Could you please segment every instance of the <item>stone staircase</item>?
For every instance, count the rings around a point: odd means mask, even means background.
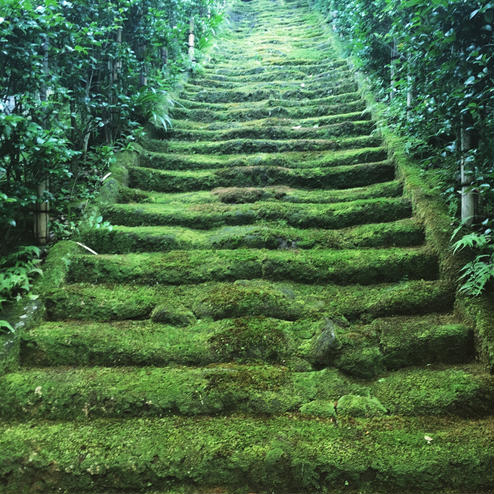
[[[230,34],[224,37],[208,66],[186,84],[174,112],[174,129],[164,135],[158,131],[146,138],[137,164],[128,169],[128,187],[121,186],[117,203],[105,207],[104,217],[115,225],[112,230],[94,229],[83,240],[101,255],[78,253],[71,261],[66,282],[45,292],[46,321],[22,336],[20,369],[0,377],[0,494],[48,493],[84,494],[275,493],[489,493],[492,477],[492,377],[475,361],[473,332],[453,316],[454,286],[439,277],[438,254],[425,242],[423,226],[416,218],[358,90],[348,64],[336,55],[321,24],[301,1],[254,0],[234,4]]]

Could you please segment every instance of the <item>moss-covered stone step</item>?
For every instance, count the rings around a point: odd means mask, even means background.
[[[235,122],[230,121],[209,122],[173,119],[173,129],[221,130],[225,130],[237,128],[256,127],[263,128],[268,132],[270,127],[288,127],[313,128],[328,126],[340,123],[370,120],[371,114],[366,111],[359,111],[338,115],[326,116],[298,119],[271,117],[255,120]],[[148,126],[148,131],[154,136],[164,136],[164,131],[160,128]]]
[[[365,135],[356,137],[344,137],[328,139],[236,139],[214,142],[190,142],[158,140],[150,138],[143,140],[143,144],[148,151],[178,153],[201,154],[217,154],[258,153],[304,151],[317,151],[361,148],[366,147],[377,147],[382,145],[382,139],[378,136]]]
[[[390,160],[374,163],[368,163],[344,166],[292,169],[278,166],[266,165],[232,167],[209,170],[208,169],[188,171],[183,170],[163,170],[141,167],[129,167],[129,186],[144,190],[160,192],[187,192],[212,189],[219,187],[261,187],[277,185],[305,188],[323,188],[342,189],[355,188],[390,181],[395,178],[395,166]]]
[[[300,119],[307,118],[335,116],[355,112],[363,112],[367,109],[365,103],[362,99],[352,101],[327,105],[314,105],[292,106],[274,105],[270,106],[264,105],[255,105],[249,108],[231,109],[220,111],[205,109],[188,109],[184,107],[175,106],[170,112],[173,119],[184,119],[193,121],[212,122],[226,122],[245,121],[275,117],[280,118]]]
[[[252,79],[242,80],[235,78],[221,80],[200,76],[189,79],[186,84],[185,83],[183,88],[198,89],[235,88],[240,88],[244,87],[248,84],[253,87],[261,88],[271,85],[276,87],[285,88],[310,88],[316,85],[322,85],[330,82],[335,83],[354,78],[354,74],[349,70],[342,68],[331,72],[324,77],[319,77],[315,78],[314,76],[288,71],[288,74],[283,74],[279,80],[275,80],[269,81]],[[298,79],[293,76],[295,75],[303,76]],[[291,77],[287,78],[289,74]]]
[[[293,127],[281,127],[257,128],[253,126],[240,127],[231,129],[213,130],[173,128],[168,131],[165,135],[171,139],[178,140],[205,141],[222,141],[236,139],[281,139],[285,140],[296,139],[327,139],[335,137],[363,136],[371,134],[375,128],[375,123],[369,120],[362,121],[349,121],[315,128],[311,127],[291,126]]]
[[[138,252],[163,252],[171,250],[259,248],[274,249],[319,249],[323,248],[340,249],[356,249],[372,247],[405,247],[421,245],[424,240],[423,228],[414,220],[406,219],[388,223],[365,225],[337,230],[301,229],[290,227],[277,223],[271,223],[243,226],[229,226],[208,230],[196,230],[175,226],[145,226],[137,227],[115,226],[111,229],[95,229],[85,232],[82,237],[84,243],[100,254],[106,253],[111,254]]]
[[[187,320],[204,319],[218,320],[228,318],[251,316],[263,316],[289,320],[342,316],[350,320],[399,315],[416,315],[451,311],[455,289],[450,284],[440,281],[404,281],[399,283],[374,285],[319,285],[259,280],[239,280],[234,282],[209,282],[197,285],[167,286],[73,284],[46,292],[43,296],[46,306],[48,320],[58,320],[73,319],[103,321],[135,319],[139,320],[149,318],[154,310],[153,319],[163,321],[175,320],[175,312]]]
[[[298,69],[297,67],[287,67],[283,70],[266,71],[261,69],[254,70],[255,73],[247,75],[231,74],[222,74],[212,71],[200,74],[197,78],[197,80],[205,79],[214,81],[246,84],[263,83],[279,81],[316,81],[324,79],[332,79],[337,77],[341,74],[348,72],[347,66],[341,66],[338,68],[328,69],[312,73],[307,73]]]
[[[311,99],[302,99],[298,98],[286,99],[280,99],[280,95],[257,101],[246,102],[242,101],[224,102],[206,102],[199,100],[186,99],[185,96],[176,100],[180,104],[179,108],[192,109],[198,109],[216,111],[228,111],[251,110],[263,108],[274,108],[281,107],[289,109],[295,107],[300,108],[309,107],[313,109],[320,106],[334,106],[341,104],[357,102],[361,100],[360,94],[356,92],[349,92],[340,94]]]
[[[78,255],[72,261],[69,273],[69,282],[107,283],[111,282],[145,284],[191,284],[209,281],[234,281],[240,279],[250,279],[287,280],[305,283],[370,284],[398,281],[402,279],[421,279],[432,280],[438,277],[438,265],[437,256],[431,252],[427,246],[419,248],[398,248],[331,250],[300,250],[295,248],[282,250],[251,249],[195,250],[176,250],[165,253],[141,253],[102,255]]]
[[[287,367],[221,364],[204,368],[176,367],[113,367],[26,369],[0,377],[0,417],[8,420],[38,418],[54,420],[70,420],[100,417],[135,417],[177,415],[191,416],[242,413],[267,416],[299,411],[304,416],[326,418],[383,416],[389,414],[417,416],[458,415],[464,417],[481,417],[489,414],[494,396],[494,378],[476,365],[419,369],[408,369],[386,374],[377,381],[354,380],[333,369],[303,372],[291,372]]]
[[[240,76],[248,76],[261,73],[280,72],[290,68],[296,69],[307,74],[317,74],[328,71],[348,67],[348,62],[344,60],[339,60],[332,58],[320,58],[316,60],[312,58],[305,58],[297,59],[293,58],[287,59],[271,57],[273,58],[264,57],[257,65],[252,64],[246,67],[239,65],[234,66],[230,63],[216,63],[213,65],[204,64],[203,73],[207,75],[216,73],[222,75],[227,75],[231,77]]]
[[[448,314],[432,314],[424,316],[401,316],[376,318],[369,324],[347,324],[344,319],[303,319],[289,321],[260,316],[212,321],[198,321],[184,308],[170,308],[167,317],[163,306],[154,312],[154,318],[167,319],[167,322],[137,321],[89,322],[81,321],[47,322],[23,335],[21,343],[21,363],[25,366],[128,366],[204,365],[230,362],[279,364],[296,371],[306,371],[327,366],[334,366],[342,369],[346,374],[362,378],[372,378],[386,371],[405,367],[438,363],[457,364],[470,361],[474,355],[473,332]],[[329,332],[333,338],[325,338]]]
[[[248,87],[240,89],[236,88],[225,89],[217,88],[213,91],[206,89],[199,89],[187,87],[184,96],[186,100],[211,103],[240,102],[254,102],[266,100],[270,98],[285,99],[292,99],[309,100],[323,98],[328,96],[348,94],[354,94],[358,89],[357,83],[352,81],[345,81],[338,84],[329,83],[326,85],[320,83],[319,88],[313,87],[284,88],[279,86],[266,88],[256,88]]]
[[[411,217],[411,205],[409,201],[401,198],[365,200],[325,205],[317,204],[294,204],[279,202],[258,202],[251,204],[220,204],[212,203],[183,205],[169,204],[117,204],[105,206],[102,211],[106,219],[115,224],[130,226],[157,226],[174,225],[202,229],[210,229],[225,225],[247,225],[262,221],[275,221],[284,220],[290,226],[301,228],[330,228],[335,229],[371,223],[389,222]]]
[[[297,189],[284,186],[249,187],[221,187],[208,190],[191,192],[163,193],[120,186],[118,191],[117,202],[124,203],[159,203],[163,204],[180,203],[184,205],[210,203],[217,203],[238,204],[272,200],[293,203],[327,204],[341,202],[348,202],[365,199],[388,198],[402,196],[402,185],[398,180],[378,183],[363,187],[359,187],[348,189]]]
[[[163,153],[144,151],[139,154],[138,161],[139,165],[146,168],[153,168],[165,170],[188,170],[230,168],[245,166],[273,166],[287,168],[324,168],[347,165],[352,165],[385,161],[388,153],[384,147],[367,147],[365,148],[318,152],[298,152],[270,153],[206,155]]]
[[[334,420],[302,417],[293,415],[262,419],[240,416],[194,418],[176,417],[124,420],[100,419],[89,422],[53,423],[45,422],[3,423],[0,430],[0,472],[8,473],[9,482],[4,485],[4,494],[18,494],[22,492],[76,492],[80,490],[123,490],[170,489],[187,483],[191,493],[195,486],[233,488],[256,491],[340,493],[344,490],[355,493],[364,490],[368,492],[436,493],[490,492],[493,455],[493,424],[491,419],[468,420],[455,418],[412,417],[378,417],[371,419],[342,418],[335,425]]]

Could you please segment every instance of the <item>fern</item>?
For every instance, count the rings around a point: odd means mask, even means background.
[[[18,300],[31,289],[33,280],[37,275],[42,276],[42,271],[39,266],[41,261],[39,258],[41,253],[40,249],[34,246],[27,246],[19,248],[16,252],[4,257],[0,258],[0,310],[4,304],[15,299]],[[0,325],[0,328],[7,327],[4,325]]]
[[[494,278],[494,257],[491,230],[487,229],[483,233],[473,232],[466,233],[458,240],[452,244],[452,249],[454,254],[465,249],[470,249],[474,251],[480,252],[474,259],[461,268],[461,274],[458,280],[463,283],[460,287],[459,292],[472,296],[477,296],[481,295]],[[452,241],[464,227],[462,223],[454,232],[451,239]]]
[[[472,261],[466,264],[461,270],[463,274],[459,278],[459,280],[465,280],[459,291],[468,295],[475,296],[480,296],[490,281],[494,279],[494,264],[492,255],[479,255]]]

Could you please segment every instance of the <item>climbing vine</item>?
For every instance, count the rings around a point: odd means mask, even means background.
[[[313,5],[325,14],[337,34],[345,40],[345,45],[369,77],[379,99],[387,104],[389,120],[399,132],[407,136],[408,152],[420,161],[425,169],[433,169],[441,180],[443,193],[450,206],[450,212],[459,223],[462,219],[460,213],[462,186],[464,196],[469,195],[475,206],[475,218],[462,218],[470,225],[462,230],[467,235],[475,234],[482,239],[474,244],[477,254],[476,261],[464,269],[465,292],[478,294],[479,278],[483,289],[494,278],[492,233],[491,224],[494,218],[494,150],[492,143],[494,132],[494,75],[491,68],[494,61],[493,38],[493,3],[485,0],[312,0]]]

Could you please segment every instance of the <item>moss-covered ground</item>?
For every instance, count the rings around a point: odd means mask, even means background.
[[[39,288],[45,310],[43,322],[19,336],[19,363],[0,378],[0,494],[271,494],[487,494],[492,485],[494,383],[491,375],[475,359],[477,334],[453,313],[455,286],[445,274],[445,255],[433,241],[420,206],[411,199],[361,94],[349,63],[338,55],[320,18],[298,0],[233,1],[229,27],[207,59],[184,84],[173,111],[173,127],[167,131],[150,126],[131,157],[128,153],[114,165],[101,213],[114,226],[85,229],[78,240],[98,253],[93,254],[73,242],[60,242],[50,252]]]

